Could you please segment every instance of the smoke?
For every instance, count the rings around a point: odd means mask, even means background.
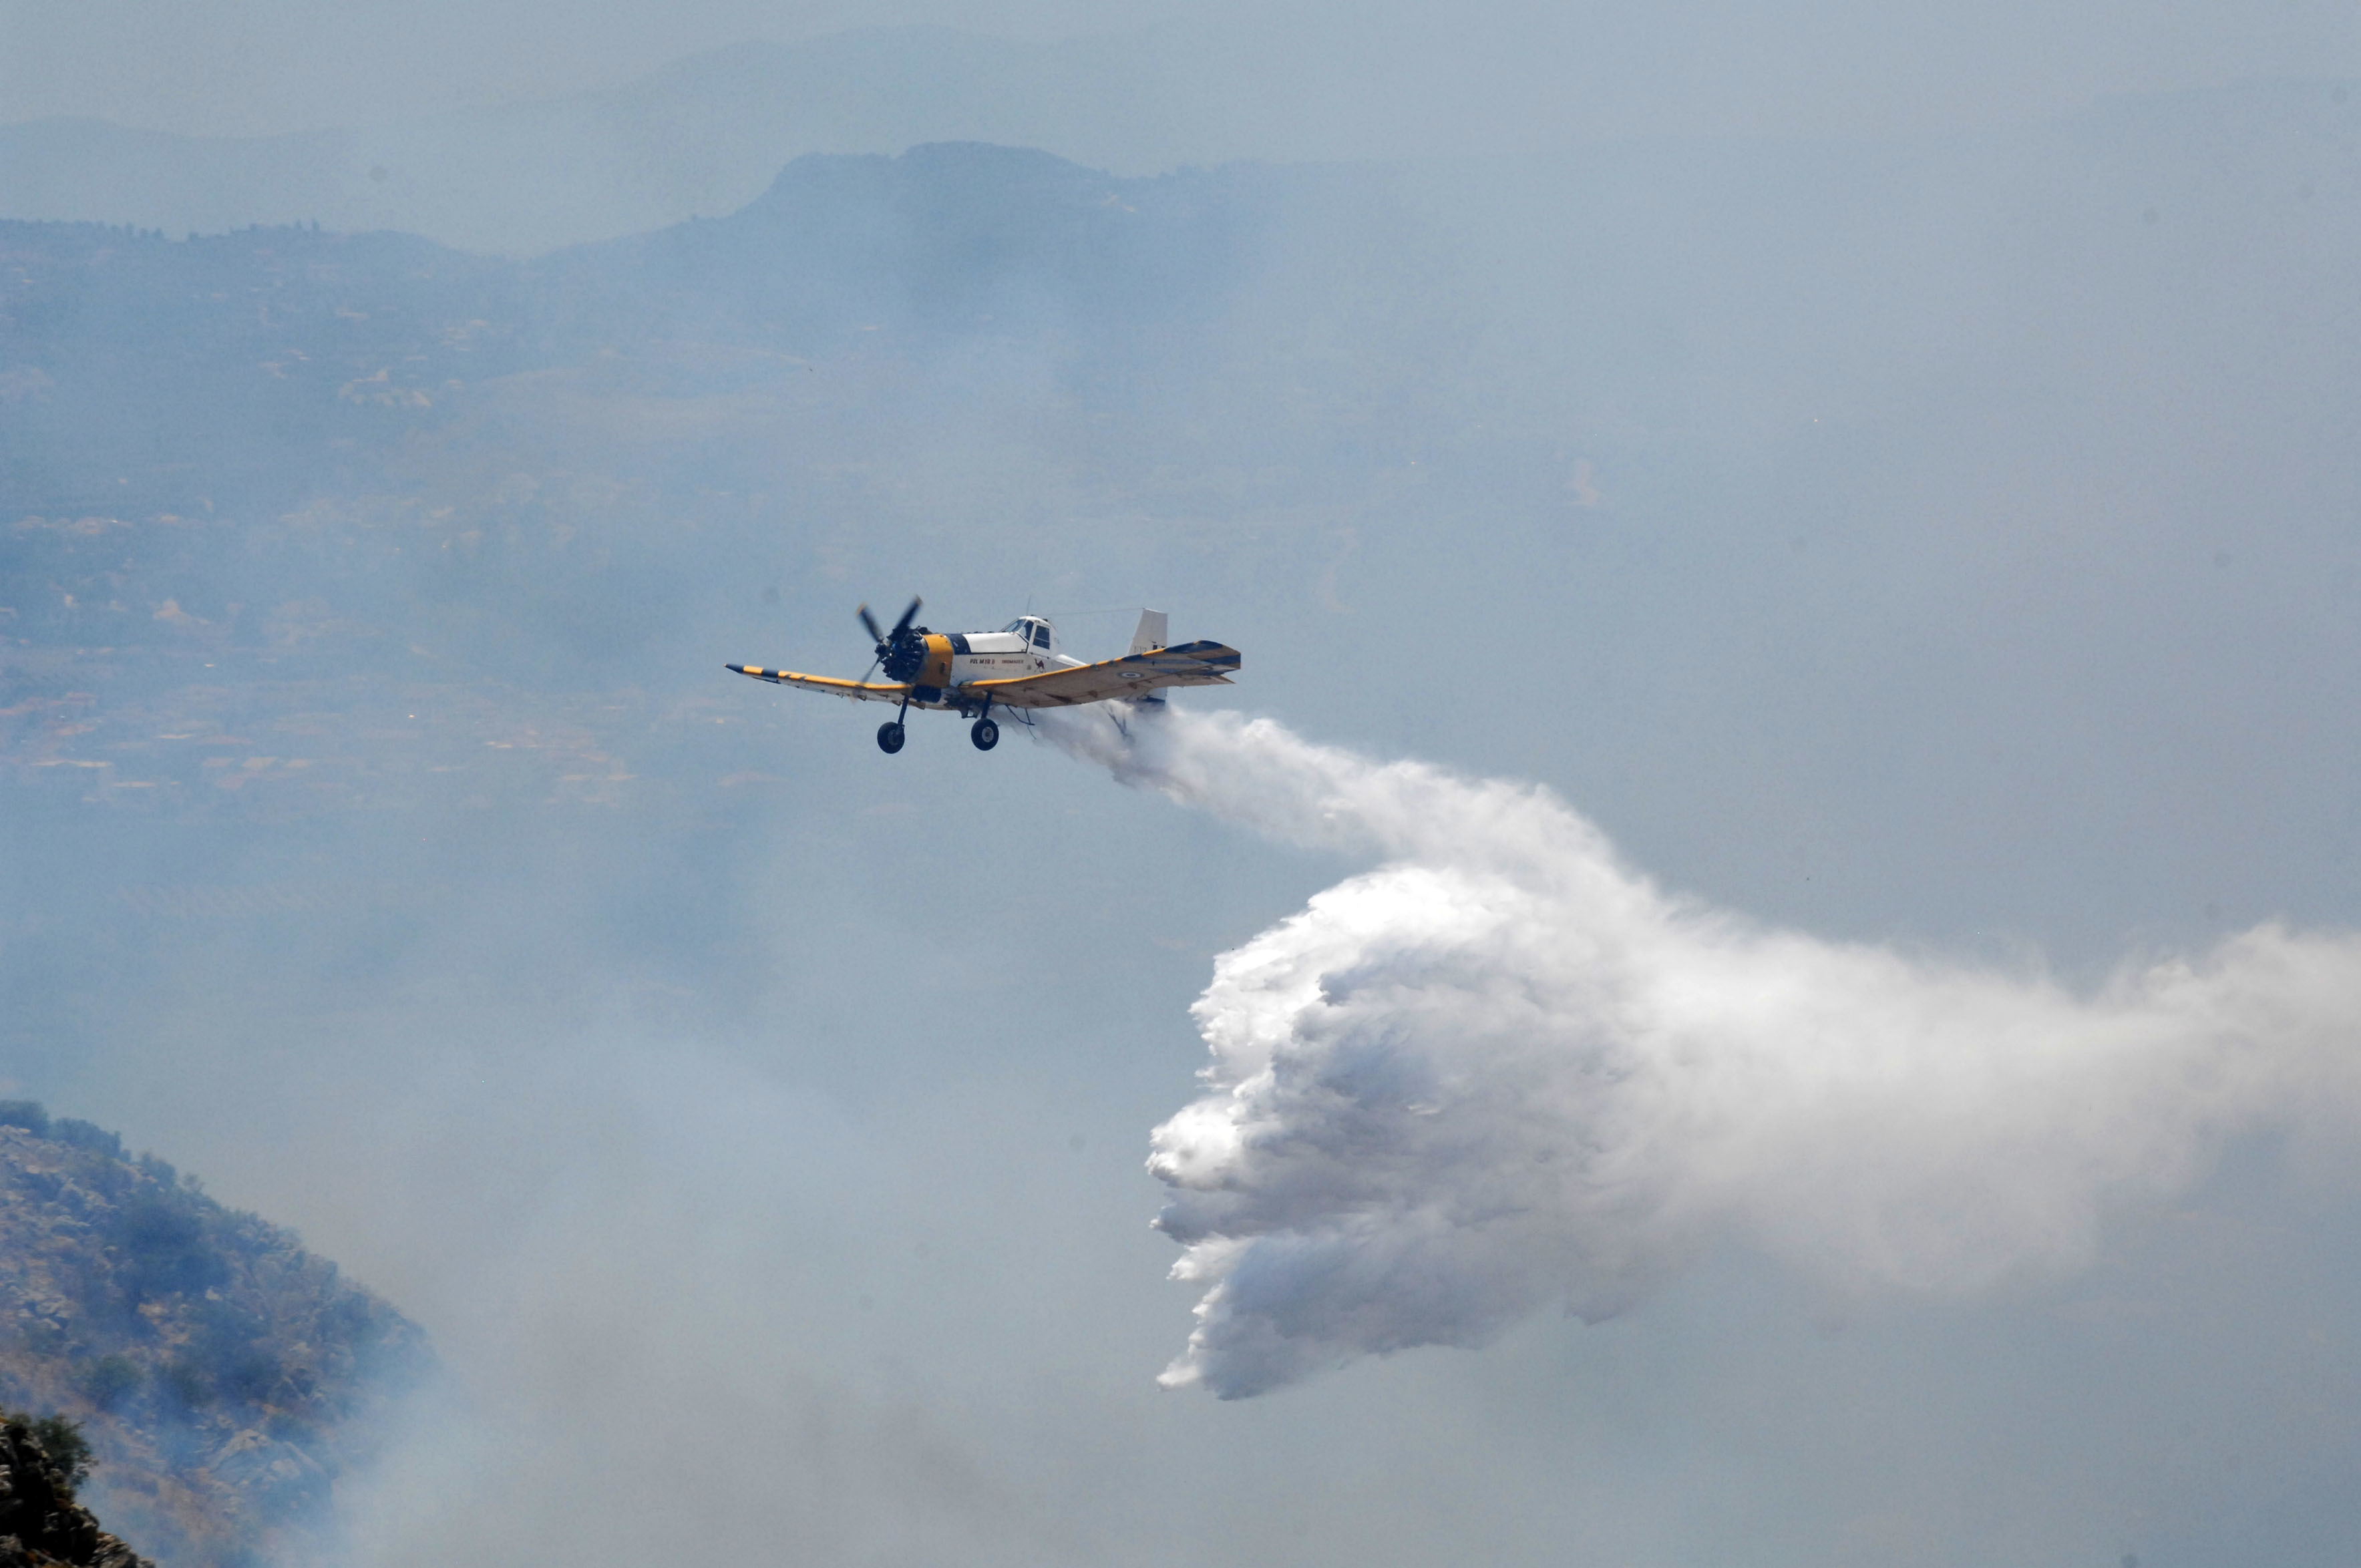
[[[2189,1188],[2237,1134],[2349,1128],[2361,1110],[2361,939],[2257,927],[2198,958],[2125,968],[2087,996],[2035,973],[2006,973],[1766,927],[1660,889],[1620,859],[1602,833],[1547,791],[1314,745],[1269,720],[1177,713],[1116,727],[1075,718],[1045,728],[1060,744],[1144,785],[1282,841],[1348,851],[1378,861],[1218,960],[1193,1015],[1212,1052],[1202,1096],[1154,1132],[1149,1168],[1170,1190],[1157,1226],[1185,1248],[1173,1277],[1204,1287],[1193,1333],[1161,1381],[1249,1397],[1364,1354],[1429,1344],[1478,1345],[1545,1304],[1597,1321],[1623,1310],[1716,1241],[1761,1248],[1837,1288],[1968,1292],[2090,1259],[2107,1214]]]

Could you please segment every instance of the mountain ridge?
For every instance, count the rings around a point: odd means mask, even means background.
[[[1241,161],[1321,162],[1349,155],[1378,159],[1576,156],[1586,149],[1663,138],[1679,128],[1648,124],[1612,135],[1570,124],[1507,144],[1457,138],[1426,104],[1423,121],[1406,105],[1399,126],[1382,116],[1344,135],[1275,89],[1281,66],[1251,51],[1243,64],[1222,51],[1223,39],[1169,26],[1039,43],[916,24],[862,28],[792,42],[753,38],[668,60],[629,81],[546,97],[355,126],[248,137],[197,137],[60,115],[0,126],[0,217],[119,223],[181,235],[313,221],[339,231],[405,230],[461,249],[520,258],[734,212],[760,195],[781,167],[806,154],[898,153],[928,143],[972,140],[1034,148],[1125,177]],[[2268,78],[2228,87],[2105,98],[2032,122],[2048,126],[2114,114],[2115,105],[2193,95],[2301,96],[2314,88],[2355,89],[2329,79]],[[1938,133],[1899,132],[1873,139],[1905,143]],[[1749,139],[1708,126],[1708,140]]]
[[[759,39],[692,54],[617,85],[492,107],[456,110],[379,124],[254,137],[199,137],[59,116],[0,126],[0,217],[123,223],[180,234],[315,221],[337,230],[396,229],[427,235],[456,248],[522,257],[733,211],[758,195],[782,166],[807,153],[895,153],[935,140],[1037,143],[1141,170],[1170,161],[1147,150],[1126,158],[1117,137],[1061,135],[1054,120],[1026,109],[1033,102],[1073,103],[1077,93],[1107,98],[1090,112],[1104,122],[1121,104],[1104,64],[1073,58],[1074,46],[1034,45],[937,27],[864,28],[792,44]]]

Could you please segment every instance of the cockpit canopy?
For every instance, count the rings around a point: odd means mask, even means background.
[[[1034,647],[1046,650],[1051,645],[1051,630],[1049,621],[1038,618],[1023,617],[1010,623],[1004,630],[1027,639]]]

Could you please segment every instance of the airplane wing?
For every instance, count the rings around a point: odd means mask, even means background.
[[[873,684],[759,667],[728,664],[726,668],[733,672],[774,684],[791,685],[852,700],[868,700],[900,703],[912,688],[906,684]]]
[[[1214,641],[1198,641],[1092,663],[1016,677],[971,683],[964,690],[989,695],[997,704],[1017,707],[1075,706],[1110,699],[1138,696],[1163,687],[1229,684],[1228,674],[1241,667],[1239,652]]]

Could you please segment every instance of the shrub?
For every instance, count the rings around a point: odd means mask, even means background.
[[[207,1239],[202,1222],[187,1204],[153,1190],[135,1193],[120,1204],[105,1227],[106,1238],[121,1254],[117,1276],[131,1306],[175,1293],[197,1293],[228,1277],[227,1263]]]
[[[50,1129],[50,1121],[45,1108],[40,1102],[27,1100],[0,1101],[0,1125],[16,1126],[42,1137],[48,1136]]]
[[[190,1410],[203,1409],[213,1402],[214,1394],[210,1382],[203,1369],[186,1361],[175,1360],[161,1368],[159,1381],[181,1406]]]
[[[119,1135],[106,1131],[87,1121],[74,1118],[63,1118],[53,1124],[49,1135],[58,1142],[117,1159],[123,1158],[123,1147]]]
[[[87,1476],[91,1456],[91,1448],[79,1425],[62,1414],[53,1413],[27,1421],[27,1430],[65,1479],[69,1490],[79,1486]]]
[[[0,1410],[0,1422],[26,1432],[60,1475],[69,1496],[87,1476],[91,1456],[90,1447],[78,1424],[59,1412],[34,1418],[21,1412]]]
[[[120,1354],[111,1354],[96,1359],[83,1367],[76,1380],[81,1390],[100,1409],[110,1409],[143,1380],[144,1376],[136,1362]]]

